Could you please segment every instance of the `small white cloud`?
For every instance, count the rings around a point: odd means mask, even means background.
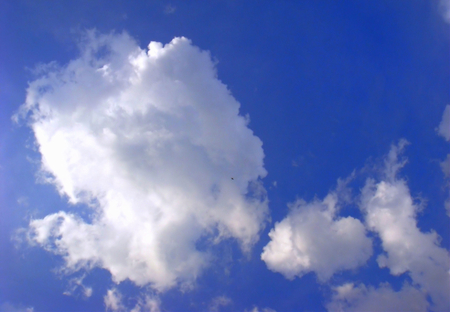
[[[386,168],[398,168],[395,170],[387,169],[386,179],[377,183],[373,180],[369,179],[362,191],[361,200],[361,208],[365,214],[365,219],[368,229],[377,233],[381,239],[385,254],[380,255],[377,260],[380,267],[388,267],[392,275],[399,275],[408,272],[414,284],[418,285],[428,293],[431,298],[433,310],[442,311],[450,310],[450,277],[449,273],[450,265],[450,258],[447,250],[439,246],[440,238],[434,230],[424,234],[417,226],[416,216],[420,207],[415,204],[405,181],[392,174],[406,162],[397,159],[402,150],[402,144],[399,146],[393,146],[386,161]]]
[[[34,133],[42,158],[42,175],[73,203],[87,204],[92,210],[92,221],[86,222],[76,213],[59,212],[30,222],[30,238],[48,250],[65,258],[67,270],[91,269],[94,265],[108,270],[116,283],[128,279],[140,286],[149,284],[160,290],[193,281],[209,263],[208,250],[197,250],[196,243],[200,238],[210,237],[212,243],[230,237],[239,242],[243,250],[248,251],[257,240],[268,216],[267,198],[260,179],[266,175],[263,163],[262,143],[247,126],[247,119],[239,114],[239,105],[225,85],[218,80],[215,66],[208,52],[199,50],[186,38],[175,38],[167,45],[151,41],[148,51],[141,49],[128,34],[99,35],[91,30],[81,44],[81,56],[62,67],[54,65],[44,68],[40,78],[30,83],[26,101],[18,115],[25,116]]]
[[[367,287],[362,284],[355,287],[353,283],[348,283],[334,288],[334,293],[331,302],[326,305],[327,310],[331,312],[342,312],[346,311],[351,312],[371,311],[384,312],[400,311],[417,312],[427,312],[428,304],[426,297],[426,293],[415,288],[406,283],[401,290],[397,292],[392,289],[388,284],[382,284],[379,288]]]
[[[211,300],[211,302],[209,306],[209,311],[213,311],[215,312],[220,311],[221,307],[224,307],[229,305],[233,302],[232,301],[229,297],[225,296],[217,296]]]
[[[109,289],[104,297],[104,303],[107,311],[126,311],[126,309],[122,302],[122,294],[115,288],[111,289]]]
[[[261,258],[270,270],[281,273],[288,279],[292,279],[296,276],[300,277],[309,272],[315,272],[320,281],[324,282],[338,271],[357,268],[365,263],[372,254],[372,242],[366,235],[364,225],[358,220],[351,217],[341,218],[337,217],[337,193],[330,193],[323,201],[315,200],[309,203],[299,200],[290,205],[290,211],[287,217],[275,225],[269,234],[271,241],[264,247]]]
[[[437,129],[438,134],[442,136],[446,141],[450,141],[450,105],[446,105],[442,118],[442,119]]]

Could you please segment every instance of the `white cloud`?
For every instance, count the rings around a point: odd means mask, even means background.
[[[426,233],[421,232],[417,225],[416,215],[420,207],[415,204],[405,181],[396,177],[397,170],[401,168],[405,161],[399,161],[398,157],[406,143],[402,140],[399,146],[393,146],[386,161],[386,179],[377,183],[369,179],[362,191],[361,202],[361,208],[364,212],[367,228],[379,234],[385,254],[380,255],[377,260],[380,267],[388,267],[392,275],[399,275],[408,272],[414,284],[418,285],[430,295],[433,304],[431,308],[439,311],[450,310],[450,260],[448,251],[439,246],[439,235],[433,231]]]
[[[109,289],[104,297],[104,303],[107,311],[125,311],[126,309],[122,302],[122,294],[115,288],[111,289]]]
[[[382,312],[403,311],[414,312],[427,311],[428,304],[425,293],[407,284],[405,284],[401,290],[396,292],[387,284],[383,284],[376,288],[363,285],[359,285],[355,287],[353,283],[348,283],[341,286],[335,287],[332,301],[326,305],[328,311],[333,312],[353,311],[357,312],[364,311]]]
[[[83,281],[86,275],[81,275],[83,276],[73,278],[69,280],[69,282],[68,289],[63,293],[64,295],[73,296],[77,295],[81,290],[81,295],[85,298],[90,298],[93,292],[93,291],[92,287],[87,286],[83,284]]]
[[[132,312],[160,312],[160,305],[161,303],[159,298],[150,296],[151,295],[146,295],[142,298],[140,298],[135,306],[131,311]]]
[[[287,217],[275,225],[269,234],[271,240],[264,248],[261,258],[266,264],[270,270],[281,273],[288,279],[292,279],[296,276],[300,277],[305,274],[312,271],[316,273],[320,281],[325,282],[335,273],[342,270],[357,268],[365,263],[372,254],[372,242],[366,235],[364,225],[357,219],[350,217],[343,218],[337,217],[338,197],[336,193],[330,193],[323,201],[315,200],[309,203],[299,200],[290,205],[290,211]]]
[[[81,56],[63,67],[47,66],[40,78],[29,84],[26,101],[19,115],[28,115],[29,126],[33,129],[42,159],[42,172],[72,204],[80,203],[87,204],[92,210],[91,220],[87,222],[76,213],[59,212],[30,222],[31,239],[53,253],[64,256],[67,270],[76,270],[98,266],[110,271],[116,283],[129,279],[138,285],[150,284],[160,290],[194,280],[208,263],[208,252],[196,249],[197,240],[208,235],[215,242],[225,238],[235,238],[246,251],[256,242],[267,218],[268,210],[264,189],[259,181],[264,175],[262,143],[247,126],[249,120],[239,115],[239,104],[217,77],[215,66],[208,52],[202,51],[185,38],[176,38],[166,45],[151,41],[148,51],[143,50],[126,34],[99,35],[91,30],[81,44]]]
[[[446,141],[450,141],[450,105],[446,105],[446,107],[444,111],[443,116],[438,128],[437,127],[438,134],[445,138]]]
[[[210,311],[220,311],[221,307],[227,306],[231,304],[232,302],[232,301],[229,297],[225,296],[217,296],[212,299],[208,309]]]

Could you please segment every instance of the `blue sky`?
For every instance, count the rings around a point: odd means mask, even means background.
[[[450,153],[450,3],[446,1],[348,1],[213,1],[107,1],[17,1],[0,3],[0,311],[449,311],[450,227]]]

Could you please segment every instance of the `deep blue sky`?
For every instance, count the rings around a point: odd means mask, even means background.
[[[174,37],[185,36],[202,50],[208,50],[216,64],[218,77],[240,104],[240,114],[250,116],[249,127],[263,143],[264,166],[268,174],[263,180],[269,202],[271,223],[267,224],[249,255],[244,255],[233,240],[209,247],[216,256],[215,263],[199,276],[193,289],[184,292],[179,285],[159,294],[161,311],[205,311],[213,308],[214,299],[222,296],[231,302],[218,307],[219,311],[250,311],[254,306],[282,311],[323,311],[331,300],[332,288],[350,281],[376,287],[382,282],[390,282],[394,290],[399,291],[404,281],[412,281],[407,273],[395,278],[386,268],[379,268],[375,258],[381,252],[380,239],[373,232],[374,255],[358,269],[339,271],[328,282],[318,282],[314,271],[290,281],[279,273],[271,271],[260,258],[263,247],[269,243],[269,231],[289,213],[288,204],[300,197],[308,202],[315,198],[322,199],[336,187],[337,178],[346,178],[356,169],[356,178],[350,183],[356,200],[343,208],[341,215],[364,219],[357,206],[358,197],[367,177],[380,179],[379,169],[391,147],[403,138],[410,142],[403,154],[409,160],[398,176],[406,181],[413,198],[422,198],[426,204],[416,219],[422,232],[436,231],[441,236],[440,247],[450,249],[450,228],[444,205],[448,195],[448,183],[439,165],[449,152],[449,145],[436,131],[450,98],[450,29],[439,1],[348,1],[190,1],[60,1],[5,1],[0,4],[0,297],[0,310],[33,308],[37,311],[105,311],[104,295],[113,285],[109,271],[97,268],[68,275],[55,273],[54,269],[64,264],[61,257],[14,239],[18,228],[27,229],[30,219],[39,219],[58,211],[81,211],[87,207],[68,205],[66,196],[60,196],[53,185],[36,182],[40,164],[40,155],[34,141],[34,134],[23,120],[19,126],[10,119],[25,101],[27,84],[36,79],[32,68],[54,61],[62,65],[78,57],[77,41],[87,29],[95,29],[102,34],[127,32],[144,49],[150,41],[169,43]],[[128,309],[133,307],[139,295],[154,290],[136,287],[130,280],[118,285]],[[84,298],[79,287],[70,297],[62,294],[71,287],[70,279],[86,273],[83,283],[93,289],[92,297]]]

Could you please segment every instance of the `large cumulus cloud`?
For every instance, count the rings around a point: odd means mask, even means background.
[[[19,115],[25,116],[34,133],[41,156],[41,173],[73,204],[85,204],[92,209],[91,219],[87,221],[74,212],[61,211],[30,222],[30,239],[52,252],[64,256],[67,270],[75,270],[97,266],[109,270],[116,283],[128,279],[139,285],[150,284],[159,289],[165,289],[179,282],[191,282],[208,263],[208,250],[198,250],[196,242],[207,237],[212,244],[225,238],[235,238],[246,251],[256,242],[267,217],[268,210],[264,190],[259,179],[265,176],[262,143],[247,126],[249,119],[239,115],[239,104],[217,77],[215,66],[208,52],[202,51],[185,38],[176,38],[164,46],[157,42],[150,42],[148,50],[142,49],[126,33],[103,35],[90,31],[82,41],[80,57],[61,67],[53,64],[43,66],[40,77],[29,84],[26,101]]]

